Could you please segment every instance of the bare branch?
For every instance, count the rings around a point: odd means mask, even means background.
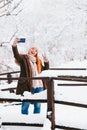
[[[4,66],[8,69],[6,70],[12,70],[13,72],[13,68],[4,63],[3,64],[1,61],[0,66]]]
[[[8,11],[5,10],[1,16],[0,14],[0,17],[6,16],[13,15],[17,16],[22,10],[21,8],[16,14],[12,14],[13,11],[18,8],[18,7],[21,3],[23,0],[20,0],[13,8],[11,11],[7,10]],[[8,5],[12,3],[10,0],[9,1],[7,0],[6,4],[4,0],[4,2],[2,6],[0,8],[1,9]]]
[[[17,7],[18,9],[18,7],[21,3],[23,0],[20,0],[18,4],[14,6],[14,7],[10,13],[12,13]],[[22,9],[20,10],[15,14],[12,15],[18,15],[22,10]]]
[[[1,9],[11,3],[11,1],[7,1],[7,3],[4,3],[0,8]]]
[[[11,41],[17,32],[19,30],[16,30],[10,39],[9,43]]]
[[[11,37],[10,40],[6,42],[6,41],[1,42],[0,45],[2,48],[3,44],[5,44],[10,43],[13,38],[17,32],[18,31],[17,29]]]
[[[23,9],[19,10],[16,14],[12,14],[10,15],[15,15],[16,16],[21,12],[22,12]]]
[[[20,5],[23,0],[20,0],[18,4],[15,6],[14,6],[13,10],[14,10]]]

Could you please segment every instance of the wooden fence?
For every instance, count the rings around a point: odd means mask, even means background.
[[[54,98],[54,80],[70,81],[78,81],[79,83],[77,84],[58,84],[58,86],[64,86],[62,85],[67,86],[71,85],[74,86],[79,86],[84,85],[82,86],[87,86],[87,83],[80,84],[81,81],[82,82],[87,82],[87,77],[77,76],[72,76],[64,75],[60,75],[62,76],[54,77],[43,77],[27,78],[14,78],[7,76],[7,78],[2,78],[1,76],[0,80],[19,80],[17,79],[23,80],[21,79],[28,80],[28,79],[31,80],[42,79],[46,80],[47,86],[48,86],[47,93],[47,100],[43,100],[39,99],[41,100],[36,99],[35,101],[35,99],[31,100],[32,99],[21,100],[23,101],[28,101],[32,102],[36,101],[36,100],[40,102],[45,103],[47,102],[47,117],[51,122],[51,130],[55,130],[53,129],[57,128],[70,130],[74,129],[73,130],[75,129],[76,130],[81,130],[78,128],[71,127],[56,125],[55,122],[55,103],[57,104],[61,104],[66,105],[78,107],[87,108],[87,105],[78,103],[63,101],[61,101],[57,100],[57,102]],[[70,68],[69,69],[67,68],[57,68],[59,69],[55,68],[50,68],[50,70],[68,70],[66,71],[71,70],[87,70],[84,68],[72,68],[74,69]],[[29,124],[19,123],[21,124],[15,123],[17,124],[13,123],[13,124],[11,122],[11,125],[21,125],[34,126],[34,125],[40,127],[44,126],[42,125],[44,124]],[[12,99],[0,98],[0,101],[14,101],[20,102],[22,101],[18,99]],[[3,75],[15,73],[19,73],[19,71],[15,71],[17,72],[12,72],[0,74],[1,75]],[[10,123],[2,123],[2,125],[10,125]]]
[[[24,78],[15,78],[9,77],[5,78],[1,77],[0,80],[19,80],[17,79],[24,80],[33,80],[42,79],[46,80],[48,88],[47,95],[47,99],[46,100],[44,99],[22,99],[24,100],[18,99],[4,98],[0,98],[0,101],[3,101],[16,102],[28,101],[34,103],[32,102],[36,101],[44,103],[47,103],[47,117],[51,122],[52,126],[51,124],[51,129],[54,130],[55,125],[54,120],[55,122],[54,115],[55,115],[54,110],[55,110],[54,107],[54,97],[53,92],[54,94],[53,89],[54,91],[53,81],[48,77],[41,77],[27,78],[22,77]],[[42,124],[37,123],[39,124],[32,124],[18,123],[2,123],[2,125],[22,125],[31,126],[35,126],[36,128],[36,126],[40,127],[44,125]],[[51,114],[48,114],[49,113]]]

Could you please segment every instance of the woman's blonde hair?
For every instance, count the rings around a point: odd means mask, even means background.
[[[38,73],[41,73],[42,69],[42,62],[38,55],[36,57],[37,67]]]
[[[37,67],[38,73],[41,73],[42,69],[42,62],[38,55],[38,51],[37,47],[33,47],[37,49],[37,54],[35,55],[36,59]],[[29,53],[31,49],[32,48],[33,48],[32,46],[28,51],[28,55]]]

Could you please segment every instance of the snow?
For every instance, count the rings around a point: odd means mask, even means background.
[[[78,71],[74,70],[67,70],[69,71],[61,70],[50,70],[46,71],[47,70],[44,71],[40,74],[37,76],[50,77],[57,77],[63,75],[64,76],[65,75],[78,76],[83,76],[83,77],[87,75],[87,70],[82,70],[84,71],[80,70],[79,71],[77,70]]]
[[[87,109],[83,108],[71,107],[71,106],[57,105],[55,111],[56,109],[57,114],[56,115],[56,122],[57,126],[58,124],[62,126],[62,125],[67,126],[68,126],[81,129],[87,129]]]
[[[41,59],[44,52],[45,52],[50,62],[50,67],[62,68],[85,68],[86,70],[53,70],[43,71],[39,76],[52,77],[56,77],[64,75],[81,76],[87,76],[87,6],[87,0],[31,0],[27,0],[25,3],[25,0],[0,0],[0,73],[8,72],[13,71],[19,70],[19,66],[15,65],[11,46],[15,36],[20,37],[26,37],[26,43],[24,44],[19,43],[18,48],[21,53],[27,53],[28,49],[32,44],[36,44],[38,47],[40,52],[39,52]],[[33,106],[31,103],[29,111],[29,115],[25,116],[21,114],[21,105],[16,105],[21,102],[4,102],[0,104],[0,122],[14,122],[33,123],[38,122],[43,124],[43,127],[37,128],[38,127],[20,126],[4,126],[2,125],[0,129],[5,130],[19,130],[17,129],[26,130],[30,129],[33,130],[50,130],[51,123],[46,117],[47,107],[47,103],[42,103],[41,115],[33,115]],[[86,108],[77,107],[57,104],[55,106],[55,121],[56,125],[63,125],[75,127],[83,129],[87,129],[87,112]],[[54,82],[55,86],[54,91],[55,89],[55,100],[65,101],[69,102],[80,103],[86,105],[87,103],[87,98],[86,94],[87,90],[87,86],[59,86],[58,83],[72,83],[79,84],[75,81],[59,81],[55,80]],[[0,81],[0,94],[0,98],[21,99],[21,101],[24,99],[47,99],[47,91],[42,92],[38,94],[32,95],[31,93],[27,92],[24,93],[24,96],[18,95],[13,94],[8,91],[1,91],[3,89],[13,88],[17,86],[17,82],[13,82],[9,84],[5,81]],[[18,76],[16,73],[13,77]],[[86,82],[80,82],[82,84]],[[56,128],[55,130],[60,130]],[[9,2],[9,4],[5,3]]]
[[[11,88],[15,88],[17,86],[17,82],[13,82],[10,84],[6,84],[4,83],[1,87],[0,85],[0,90],[3,89],[7,89],[11,87]]]
[[[27,0],[29,1],[21,0],[15,0],[11,1],[5,6],[4,7],[4,2],[9,2],[7,1],[1,0],[0,7],[0,55],[0,64],[1,62],[0,68],[0,72],[6,71],[15,70],[17,67],[13,67],[15,66],[13,58],[11,46],[13,42],[15,36],[21,37],[25,37],[26,39],[26,43],[24,44],[19,44],[19,47],[20,53],[27,53],[28,50],[30,46],[34,43],[39,47],[39,52],[41,59],[44,51],[49,59],[51,67],[58,67],[63,63],[70,61],[77,60],[81,61],[87,58],[87,22],[86,18],[87,14],[86,8],[87,0],[81,1],[83,0],[47,0]],[[54,59],[58,59],[59,60],[54,60]],[[3,67],[3,71],[2,70]]]
[[[46,89],[45,91],[38,94],[34,94],[34,95],[29,92],[27,92],[25,91],[23,95],[25,96],[17,95],[14,93],[4,92],[0,91],[0,97],[4,98],[4,97],[8,99],[15,99],[13,98],[17,99],[21,99],[21,101],[24,99],[39,99],[40,96],[40,99],[47,99],[46,92],[47,94]],[[37,96],[38,96],[38,97],[37,98]]]
[[[43,127],[38,128],[39,130],[43,130],[47,129],[50,130],[51,124],[51,122],[46,118],[47,112],[47,103],[41,103],[41,113],[39,114],[33,114],[33,104],[31,104],[29,110],[29,114],[27,115],[22,115],[21,112],[21,105],[14,105],[18,103],[17,102],[9,103],[10,102],[0,103],[0,112],[1,122],[6,122],[27,123],[25,124],[32,123],[38,123],[43,124]],[[86,108],[84,108],[72,106],[60,104],[55,104],[55,123],[56,125],[65,126],[69,126],[71,127],[83,129],[87,129],[87,112]],[[54,96],[56,101],[65,101],[69,102],[82,104],[86,105],[87,103],[87,86],[58,86],[58,83],[78,83],[80,82],[64,81],[60,81],[54,80],[55,87],[54,88]],[[24,92],[24,96],[19,95],[15,95],[15,93],[11,93],[6,91],[0,91],[0,98],[15,99],[21,99],[21,101],[24,99],[45,99],[46,101],[47,97],[47,90],[37,94],[32,95],[32,94],[28,92]],[[56,76],[61,75],[84,76],[82,77],[86,76],[87,70],[77,70],[79,71],[73,70],[55,70],[46,70],[48,71],[44,71],[39,75],[41,76],[52,77],[50,76],[58,77]],[[1,129],[4,130],[4,129],[8,130],[9,129],[14,130],[14,129],[16,130],[16,126],[11,126],[7,127],[2,125]],[[2,88],[6,86],[7,85],[8,87],[7,83],[0,85],[1,87]],[[81,67],[84,66],[85,68],[85,61],[83,62]],[[27,130],[29,128],[27,127],[22,127],[21,126],[22,130],[23,128]],[[10,89],[11,88],[11,84],[13,88],[14,83],[12,82],[10,85]],[[37,129],[36,127],[34,128],[32,127],[31,129],[35,130]],[[69,62],[67,67],[70,66],[71,62],[70,64]],[[79,65],[77,60],[77,62],[77,68]],[[73,63],[73,68],[74,66],[74,61]],[[19,125],[18,127],[20,128],[21,127]],[[76,65],[76,60],[75,63]],[[83,84],[82,82],[81,84]],[[55,129],[57,130],[57,128]],[[81,66],[81,63],[80,64]]]
[[[61,87],[58,86],[54,89],[56,90],[55,93],[55,100],[65,101],[72,102],[76,103],[87,104],[87,86],[83,87],[85,86],[80,86],[82,87],[78,86],[73,87],[71,86],[66,87],[68,86],[59,86]]]

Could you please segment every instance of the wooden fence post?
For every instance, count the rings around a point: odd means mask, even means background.
[[[55,126],[55,109],[54,105],[55,107],[54,102],[54,82],[52,78],[48,78],[47,81],[47,88],[48,86],[47,91],[47,117],[51,122],[52,123],[51,126],[51,130],[54,130]]]
[[[12,81],[11,77],[12,79],[12,75],[9,73],[7,73],[7,78],[9,78],[7,81],[7,82],[9,85]]]

